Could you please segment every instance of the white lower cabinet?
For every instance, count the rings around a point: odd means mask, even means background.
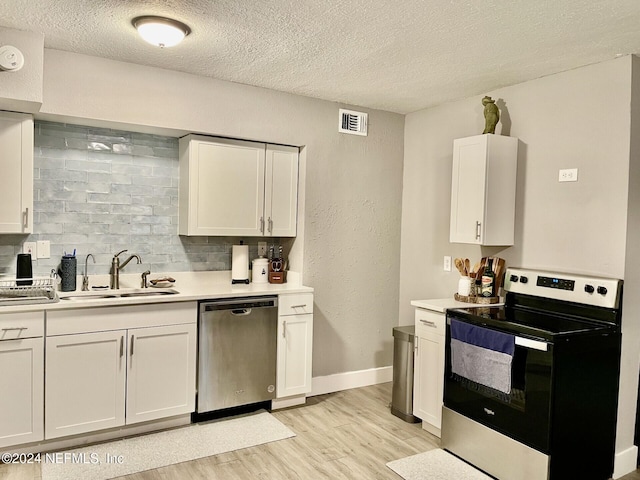
[[[279,295],[279,302],[277,357],[277,378],[276,397],[281,398],[305,394],[311,392],[312,358],[313,328],[313,314],[308,312],[313,312],[313,294],[297,294],[295,295]]]
[[[445,314],[421,309],[416,309],[415,320],[414,395],[413,414],[422,420],[424,429],[435,435],[440,436],[443,398],[445,348]]]
[[[127,381],[126,425],[190,412],[194,411],[195,399],[193,388],[196,372],[195,352],[196,324],[137,329],[129,331],[127,344],[129,348]]]
[[[0,371],[2,375],[0,392],[0,447],[15,445],[43,440],[43,410],[44,350],[43,337],[0,341]],[[40,312],[40,323],[43,323],[43,314]],[[3,332],[0,331],[0,339]]]
[[[46,339],[46,394],[45,439],[90,432],[193,412],[195,403],[196,330],[197,303],[177,304],[101,308],[48,312],[48,335]],[[76,333],[84,329],[101,330],[96,332]],[[138,328],[119,328],[127,325]]]
[[[49,439],[120,426],[124,424],[125,414],[126,357],[125,353],[126,330],[117,331],[67,335],[46,338],[46,420],[45,437]]]

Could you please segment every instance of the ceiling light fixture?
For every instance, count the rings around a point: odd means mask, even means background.
[[[191,31],[187,25],[181,22],[167,18],[155,16],[140,16],[132,20],[132,23],[142,38],[149,43],[161,47],[171,47],[180,43]]]

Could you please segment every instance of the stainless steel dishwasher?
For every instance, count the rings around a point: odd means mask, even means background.
[[[197,398],[196,413],[201,414],[222,409],[266,401],[275,398],[276,370],[277,303],[277,296],[262,296],[201,301],[199,308]]]

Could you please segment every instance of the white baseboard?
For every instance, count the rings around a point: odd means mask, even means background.
[[[615,454],[613,478],[614,480],[637,470],[638,447],[634,445],[633,446],[621,452]]]
[[[319,377],[313,377],[312,382],[312,390],[308,396],[313,396],[366,386],[389,382],[392,381],[393,375],[392,365],[391,366],[376,368],[366,370],[347,372]]]

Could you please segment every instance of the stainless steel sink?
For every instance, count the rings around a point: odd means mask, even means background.
[[[110,298],[119,298],[115,295],[105,294],[89,294],[87,295],[73,294],[68,296],[60,296],[60,300],[80,301],[87,300],[107,299]]]
[[[154,296],[171,295],[179,293],[178,291],[171,289],[167,290],[149,290],[134,292],[124,293],[118,295],[121,297],[143,297]]]
[[[112,299],[138,297],[148,297],[172,295],[178,294],[179,291],[172,289],[125,289],[121,290],[110,290],[102,293],[96,292],[83,292],[73,293],[68,295],[64,294],[60,294],[60,300],[73,301],[82,301],[95,300]]]

